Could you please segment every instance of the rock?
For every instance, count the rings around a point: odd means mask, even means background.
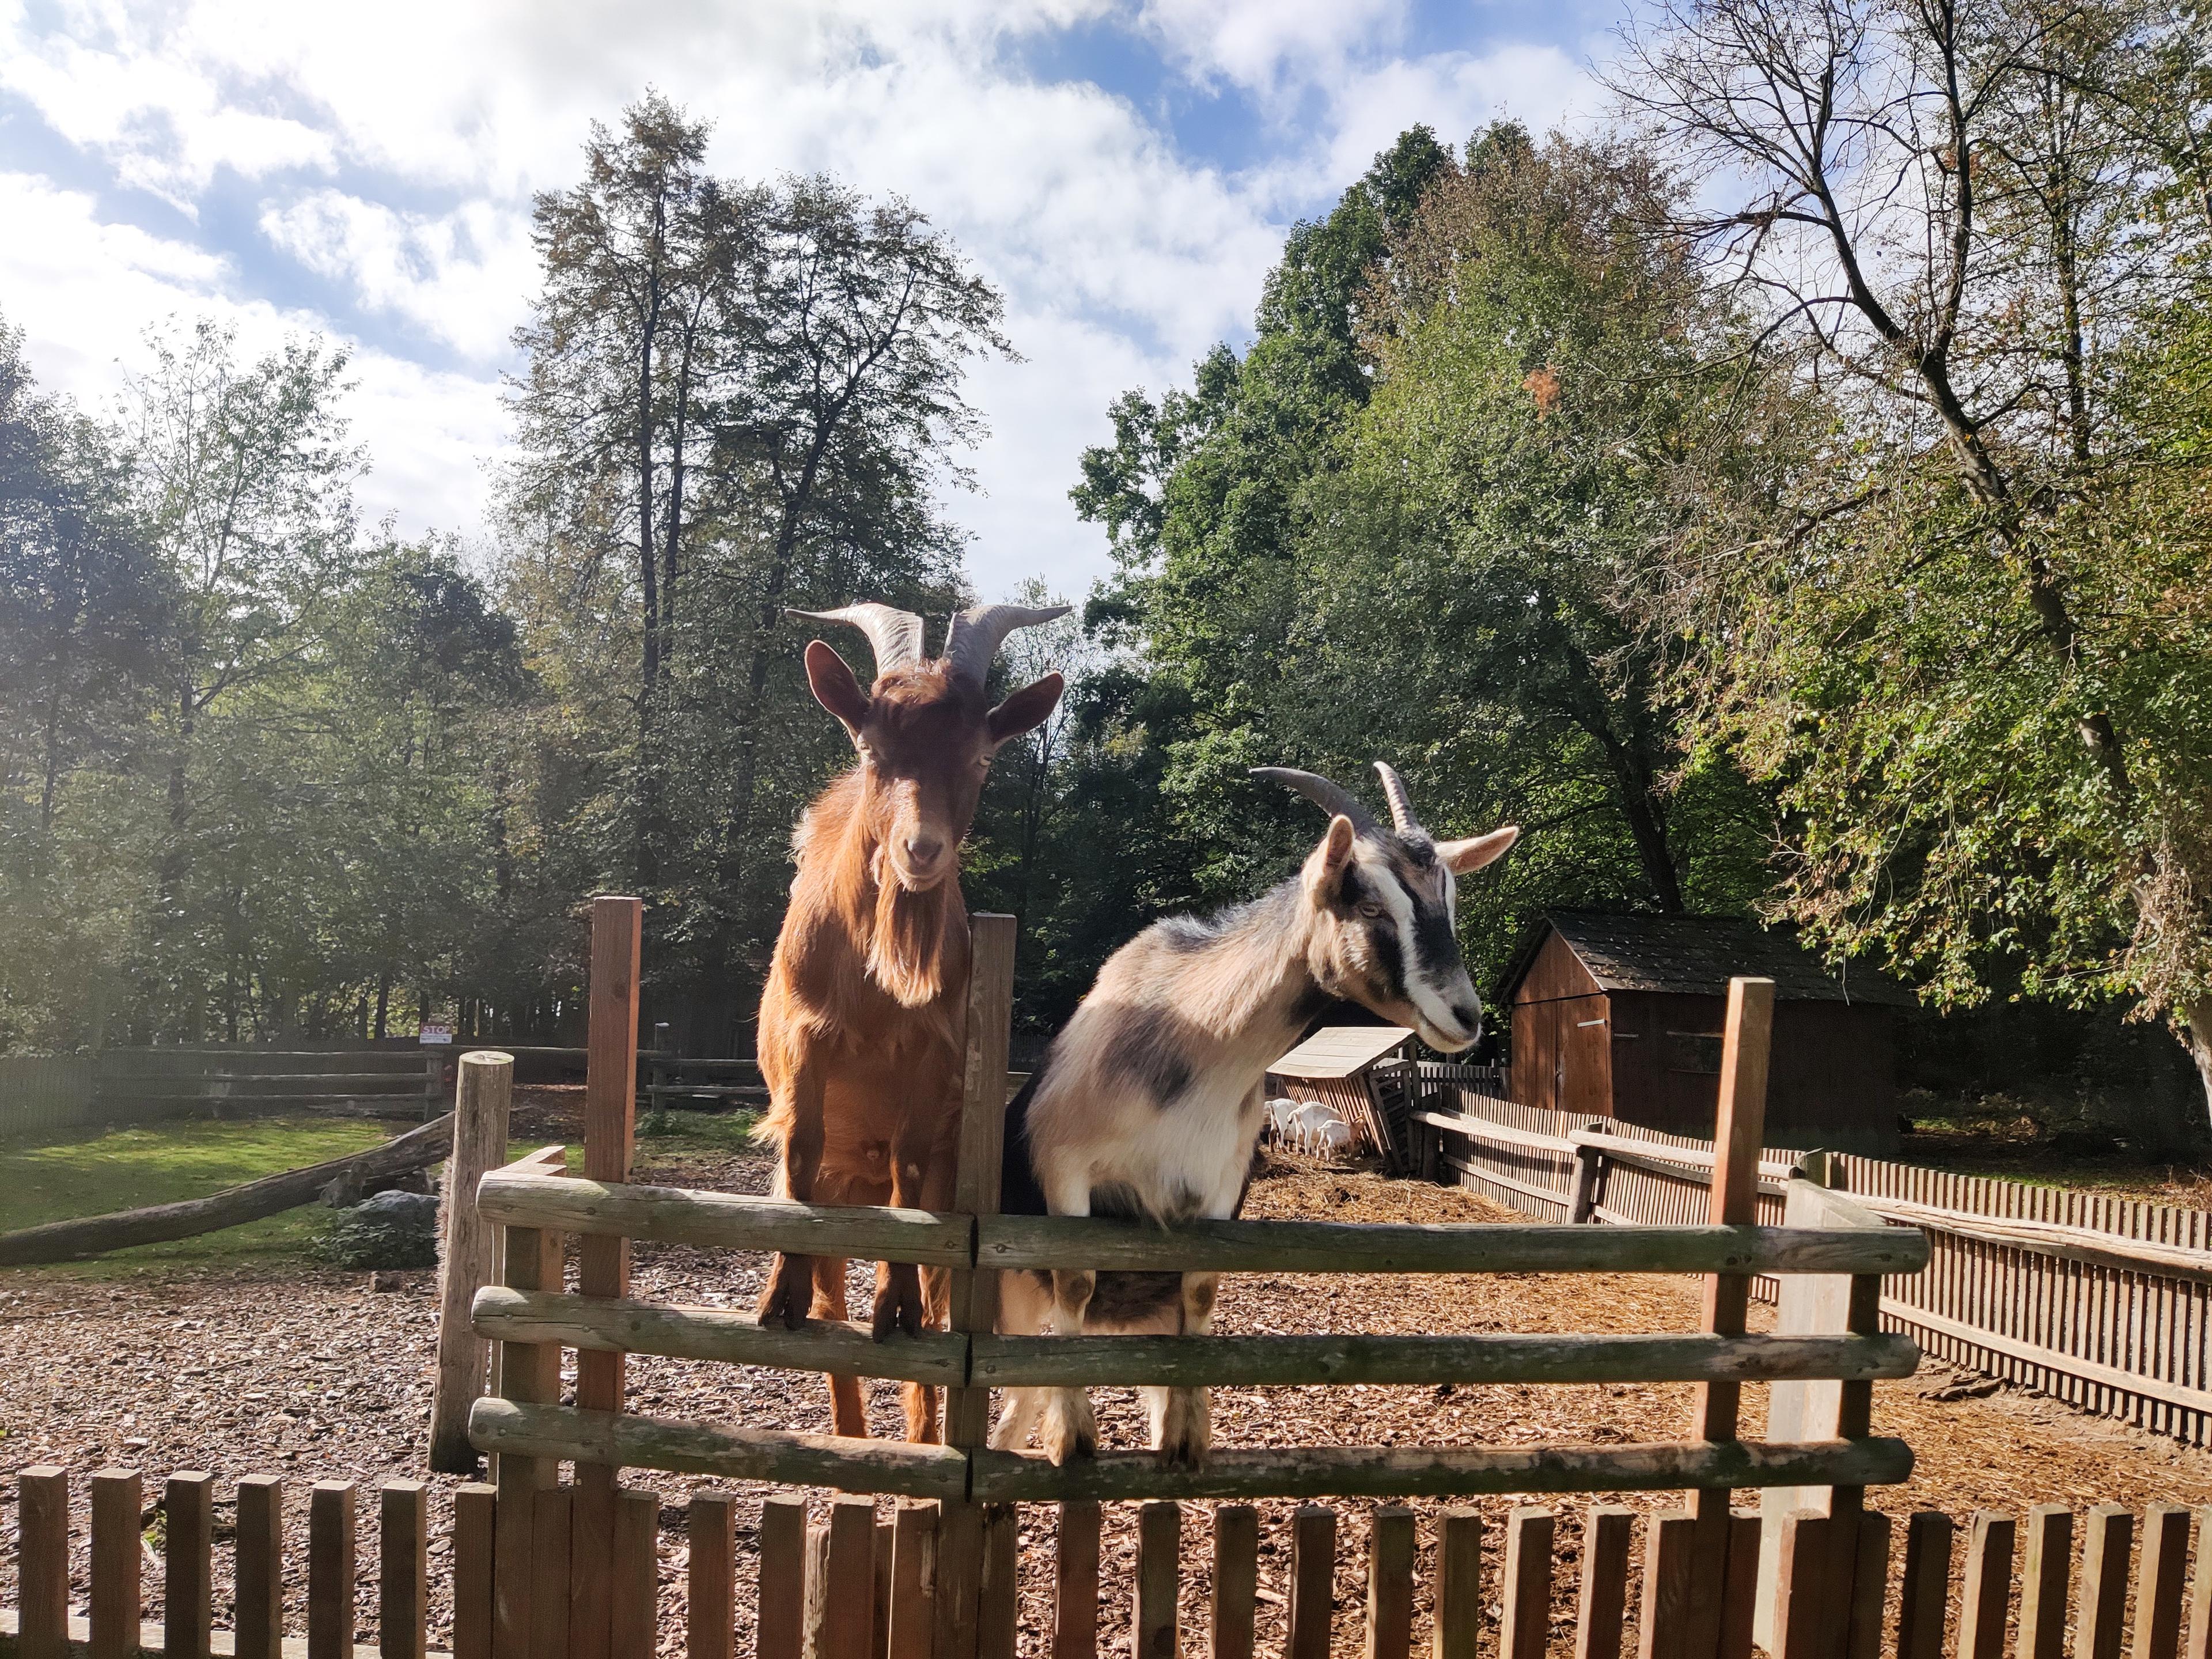
[[[428,1194],[392,1190],[380,1193],[355,1207],[341,1212],[326,1225],[318,1246],[319,1254],[339,1266],[356,1268],[392,1269],[434,1267],[437,1261],[438,1200]]]

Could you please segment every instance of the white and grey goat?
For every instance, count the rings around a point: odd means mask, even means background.
[[[1437,842],[1420,826],[1396,772],[1376,762],[1392,817],[1386,827],[1345,788],[1313,773],[1258,768],[1331,813],[1327,830],[1298,872],[1260,898],[1207,920],[1183,915],[1155,924],[1115,953],[1008,1115],[1002,1202],[1008,1212],[1124,1216],[1164,1224],[1237,1213],[1264,1116],[1263,1072],[1334,998],[1352,999],[1446,1053],[1464,1050],[1480,1036],[1480,1006],[1455,942],[1455,878],[1493,862],[1515,842],[1516,826],[1463,840]],[[1003,1333],[1203,1333],[1210,1328],[1217,1275],[1067,1272],[1002,1273],[998,1326]],[[1081,1389],[1012,1390],[991,1443],[1018,1449],[1036,1429],[1055,1463],[1093,1452],[1097,1429]],[[1154,1445],[1171,1465],[1202,1462],[1210,1444],[1207,1395],[1202,1389],[1147,1389]]]

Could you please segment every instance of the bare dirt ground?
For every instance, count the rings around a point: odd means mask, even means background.
[[[422,1478],[435,1328],[433,1278],[418,1273],[382,1294],[354,1273],[172,1278],[159,1270],[117,1282],[27,1270],[0,1278],[0,1474],[52,1462],[77,1474],[76,1596],[84,1594],[84,1474],[112,1463],[144,1469],[151,1503],[171,1470],[216,1472],[219,1534],[231,1516],[235,1476],[273,1471],[289,1481],[288,1608],[295,1629],[304,1627],[306,1486],[319,1478],[362,1482],[364,1566],[374,1558],[374,1486],[387,1477]],[[1948,1368],[1929,1368],[1914,1380],[1876,1385],[1875,1423],[1916,1445],[1919,1468],[1909,1486],[1873,1495],[1884,1510],[1939,1508],[1961,1521],[1977,1507],[2018,1512],[2034,1502],[2212,1503],[2212,1457],[2015,1390],[1973,1396]],[[1435,1333],[1694,1329],[1698,1286],[1684,1278],[1545,1276],[1312,1279],[1248,1275],[1224,1281],[1217,1328],[1224,1331]],[[1220,1390],[1215,1394],[1216,1438],[1223,1444],[1620,1442],[1684,1437],[1691,1389],[1662,1387]],[[659,1415],[820,1431],[827,1428],[826,1393],[814,1377],[633,1358],[631,1408]],[[1249,1214],[1370,1220],[1516,1220],[1474,1194],[1279,1159],[1255,1183]],[[647,1299],[750,1308],[763,1262],[680,1247],[639,1249],[635,1293]],[[765,1190],[766,1161],[749,1152],[690,1151],[641,1139],[638,1178],[737,1191]],[[685,1479],[631,1475],[661,1492],[662,1651],[679,1652]],[[1103,1553],[1102,1644],[1125,1643],[1134,1547],[1133,1506],[1109,1506]],[[1675,1500],[1645,1493],[1560,1502],[1553,1651],[1569,1652],[1583,1503],[1620,1501],[1649,1510]],[[1367,1505],[1340,1509],[1336,1650],[1359,1650]],[[1023,1510],[1024,1652],[1049,1625],[1052,1510]],[[1262,1507],[1261,1649],[1273,1651],[1283,1637],[1290,1504]],[[1188,1628],[1200,1632],[1209,1595],[1206,1505],[1186,1505],[1184,1579]],[[739,1651],[750,1651],[758,1487],[740,1487]],[[1141,1445],[1143,1425],[1133,1394],[1105,1389],[1098,1404],[1109,1444]],[[445,1639],[448,1508],[434,1505],[434,1646]],[[0,1493],[0,1606],[15,1604],[13,1480]],[[1483,1502],[1495,1571],[1510,1497]],[[879,1432],[896,1432],[896,1396],[883,1383],[871,1408]],[[357,1598],[362,1640],[374,1639],[374,1587],[365,1578]],[[228,1550],[217,1548],[217,1607],[231,1596]],[[1764,1389],[1747,1389],[1747,1423],[1764,1422]]]

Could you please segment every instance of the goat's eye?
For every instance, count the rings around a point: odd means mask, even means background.
[[[1358,914],[1364,917],[1370,919],[1379,918],[1383,913],[1383,906],[1372,902],[1363,902],[1357,907]]]

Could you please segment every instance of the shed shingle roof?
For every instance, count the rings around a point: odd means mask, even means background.
[[[1327,1027],[1315,1033],[1267,1066],[1268,1073],[1310,1080],[1350,1078],[1407,1042],[1413,1034],[1410,1029],[1397,1025]]]
[[[1832,973],[1799,941],[1793,928],[1768,928],[1736,918],[1706,916],[1656,916],[1568,910],[1547,911],[1545,921],[1559,933],[1604,990],[1723,995],[1731,976],[1767,977],[1776,981],[1778,1000],[1823,1000],[1898,1006],[1914,1006],[1917,1000],[1909,989],[1868,969],[1849,964]],[[1510,976],[1507,996],[1516,989],[1543,936],[1541,929]]]

